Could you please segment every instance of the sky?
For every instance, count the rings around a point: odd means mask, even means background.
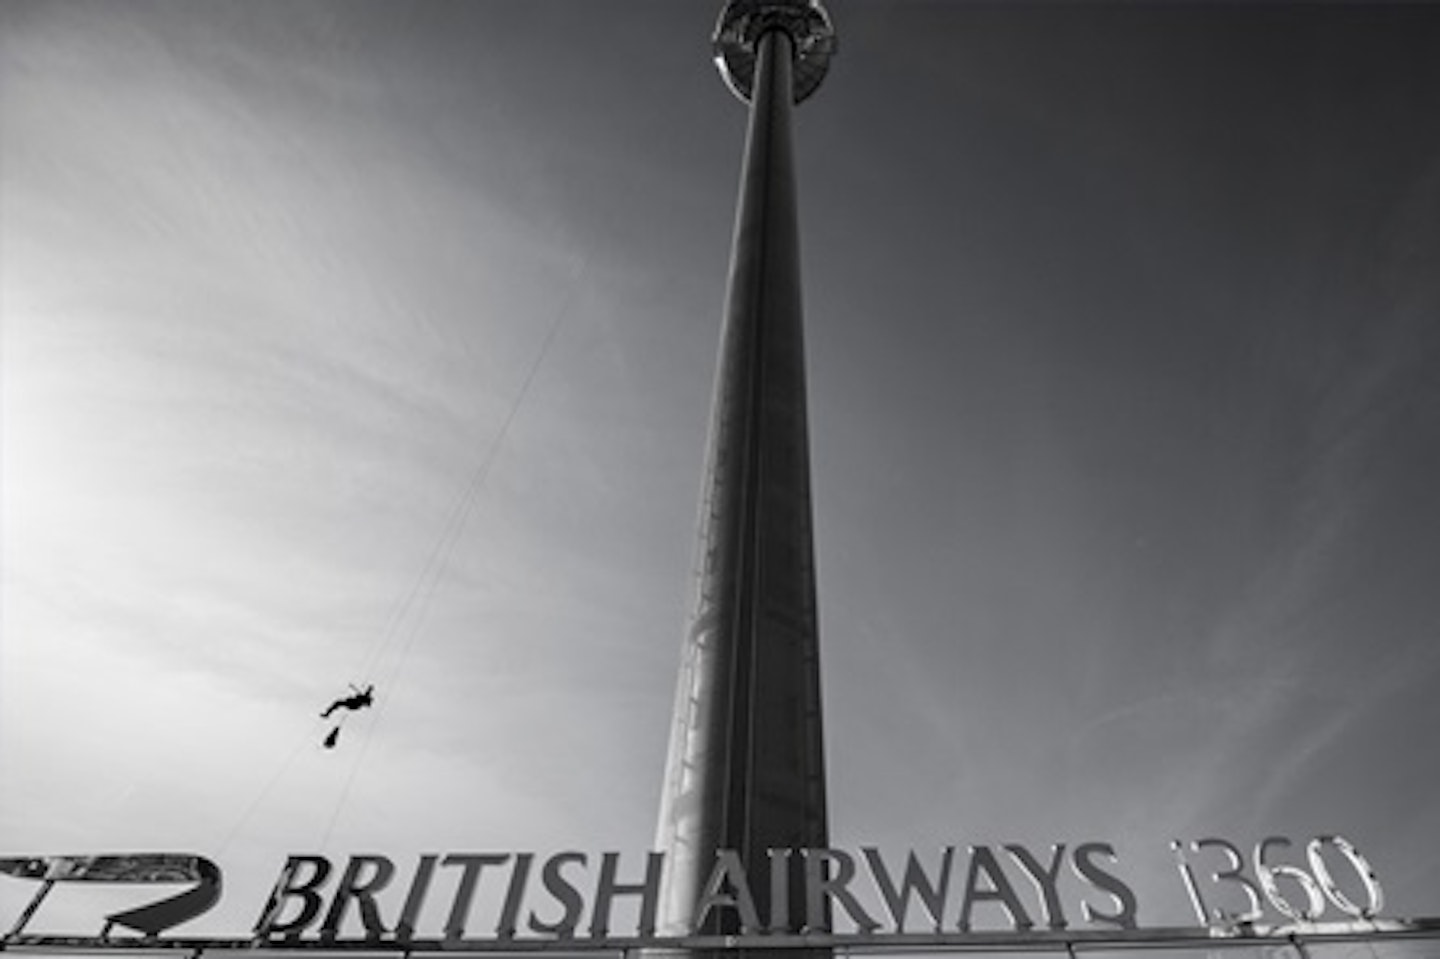
[[[695,517],[745,115],[708,60],[716,3],[685,0],[380,3],[7,0],[0,21],[0,855],[150,850],[203,853],[226,868],[227,896],[201,929],[243,934],[287,854],[502,850],[643,851],[651,846],[691,572]],[[1440,589],[1440,12],[1434,5],[833,1],[841,48],[823,88],[796,113],[832,845],[897,855],[947,846],[1111,842],[1148,927],[1191,921],[1168,845],[1171,839],[1348,836],[1375,866],[1390,916],[1440,916]],[[377,695],[327,752],[319,710],[355,682]],[[95,910],[67,889],[36,922],[65,931]],[[0,923],[10,923],[32,888],[0,876]]]

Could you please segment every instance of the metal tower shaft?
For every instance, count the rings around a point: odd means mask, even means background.
[[[754,59],[745,78],[750,107],[698,533],[697,589],[677,694],[659,828],[659,845],[667,854],[667,878],[660,911],[663,932],[740,932],[736,909],[715,909],[702,918],[694,913],[720,850],[734,850],[745,868],[762,922],[773,931],[802,929],[806,919],[799,850],[828,845],[810,490],[798,227],[790,119],[796,93],[794,70],[805,41],[780,24],[760,24],[749,39]],[[783,888],[771,889],[771,876],[784,877]],[[770,850],[797,850],[788,860]]]

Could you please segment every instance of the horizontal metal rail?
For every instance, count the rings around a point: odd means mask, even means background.
[[[208,952],[245,952],[285,955],[406,957],[442,954],[454,957],[535,954],[586,957],[602,954],[625,957],[638,952],[682,954],[692,950],[723,950],[828,948],[843,954],[867,955],[910,952],[977,953],[1120,951],[1138,949],[1221,949],[1293,945],[1303,954],[1305,947],[1347,943],[1396,943],[1409,940],[1440,940],[1440,917],[1411,920],[1381,920],[1272,926],[1243,925],[1230,928],[1176,927],[1121,930],[1033,930],[1010,932],[963,932],[866,934],[852,933],[663,937],[479,939],[309,939],[88,937],[47,935],[16,935],[0,940],[0,952],[171,955],[181,951],[197,958]]]

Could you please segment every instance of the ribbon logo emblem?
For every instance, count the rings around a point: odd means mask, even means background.
[[[222,888],[222,874],[218,865],[202,856],[173,853],[142,853],[138,854],[0,858],[0,873],[40,883],[40,887],[11,930],[0,940],[0,944],[18,936],[39,908],[45,897],[58,882],[94,882],[116,884],[162,884],[195,883],[191,888],[175,896],[106,916],[101,938],[107,937],[112,927],[117,925],[152,937],[208,911],[219,899]]]

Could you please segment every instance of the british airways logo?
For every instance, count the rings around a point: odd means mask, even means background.
[[[19,935],[56,883],[155,884],[190,884],[190,889],[146,905],[106,915],[101,936],[107,936],[113,926],[119,926],[147,937],[154,937],[211,909],[219,900],[222,889],[222,874],[218,865],[206,858],[191,854],[142,853],[138,854],[22,857],[0,858],[0,873],[40,883],[38,890],[7,937]]]

